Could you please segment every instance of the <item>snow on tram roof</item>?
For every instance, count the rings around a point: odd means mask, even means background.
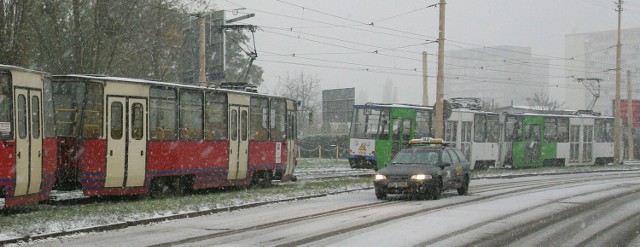
[[[561,117],[573,117],[577,116],[582,117],[605,118],[614,118],[611,116],[601,115],[597,115],[586,113],[579,113],[575,112],[573,113],[562,114],[546,113],[524,113],[510,114],[513,115],[536,116],[540,116]]]
[[[35,70],[17,66],[12,65],[8,65],[0,64],[0,69],[9,70],[14,70],[18,71],[34,73],[38,73],[48,75],[49,73],[41,71]]]
[[[382,108],[398,108],[417,109],[430,109],[428,110],[435,109],[431,106],[417,105],[410,104],[394,103],[371,103],[369,102],[363,105],[355,105],[361,107],[370,106]]]
[[[278,98],[291,99],[283,96],[270,95],[262,93],[250,92],[239,90],[228,89],[217,87],[207,87],[195,85],[182,84],[175,82],[164,82],[152,80],[140,79],[123,77],[105,76],[98,75],[80,74],[69,74],[67,75],[54,75],[54,77],[72,77],[88,79],[95,80],[101,80],[123,82],[128,82],[148,84],[152,85],[167,86],[177,87],[181,88],[204,89],[219,91],[224,92],[229,92],[247,94],[253,95],[268,96],[274,98]]]

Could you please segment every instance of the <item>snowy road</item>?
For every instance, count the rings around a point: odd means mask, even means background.
[[[179,220],[106,232],[82,234],[55,239],[42,240],[32,244],[46,246],[207,246],[215,245],[306,246],[462,246],[469,245],[492,246],[640,246],[640,172],[634,171],[527,177],[508,179],[484,179],[472,181],[469,196],[458,196],[454,191],[446,192],[441,200],[413,200],[404,196],[393,196],[387,201],[376,200],[372,190],[341,194],[307,200],[269,205],[190,219]]]

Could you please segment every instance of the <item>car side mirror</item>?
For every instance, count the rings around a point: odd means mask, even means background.
[[[451,166],[451,163],[445,162],[442,163],[438,166],[442,169],[444,169],[446,167]]]

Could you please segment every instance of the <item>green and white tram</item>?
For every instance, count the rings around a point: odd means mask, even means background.
[[[382,168],[393,156],[396,153],[407,145],[411,139],[422,137],[433,136],[433,127],[432,129],[434,107],[404,104],[390,104],[368,103],[363,105],[354,105],[350,135],[349,151],[347,157],[352,168],[368,168],[376,170]]]
[[[505,164],[514,167],[570,166],[591,165],[600,165],[613,162],[613,117],[602,116],[588,112],[579,112],[572,114],[537,114],[533,113],[511,114],[506,116],[505,129],[505,144],[501,146],[506,150],[503,157]]]

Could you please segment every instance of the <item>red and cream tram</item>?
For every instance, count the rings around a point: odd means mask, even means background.
[[[81,189],[86,196],[109,195],[127,195],[151,193],[156,196],[168,194],[181,194],[184,190],[255,184],[265,185],[276,179],[286,180],[291,179],[296,162],[295,156],[296,138],[296,103],[290,99],[246,92],[124,78],[81,75],[54,76],[49,86],[52,99],[52,107],[46,109],[55,119],[58,164],[56,189],[63,190]]]
[[[0,145],[0,208],[13,206],[47,199],[55,181],[55,163],[56,159],[54,155],[55,143],[52,139],[47,139],[44,134],[43,111],[43,87],[45,81],[49,80],[49,76],[45,73],[12,66],[0,65],[0,137],[3,141]]]

